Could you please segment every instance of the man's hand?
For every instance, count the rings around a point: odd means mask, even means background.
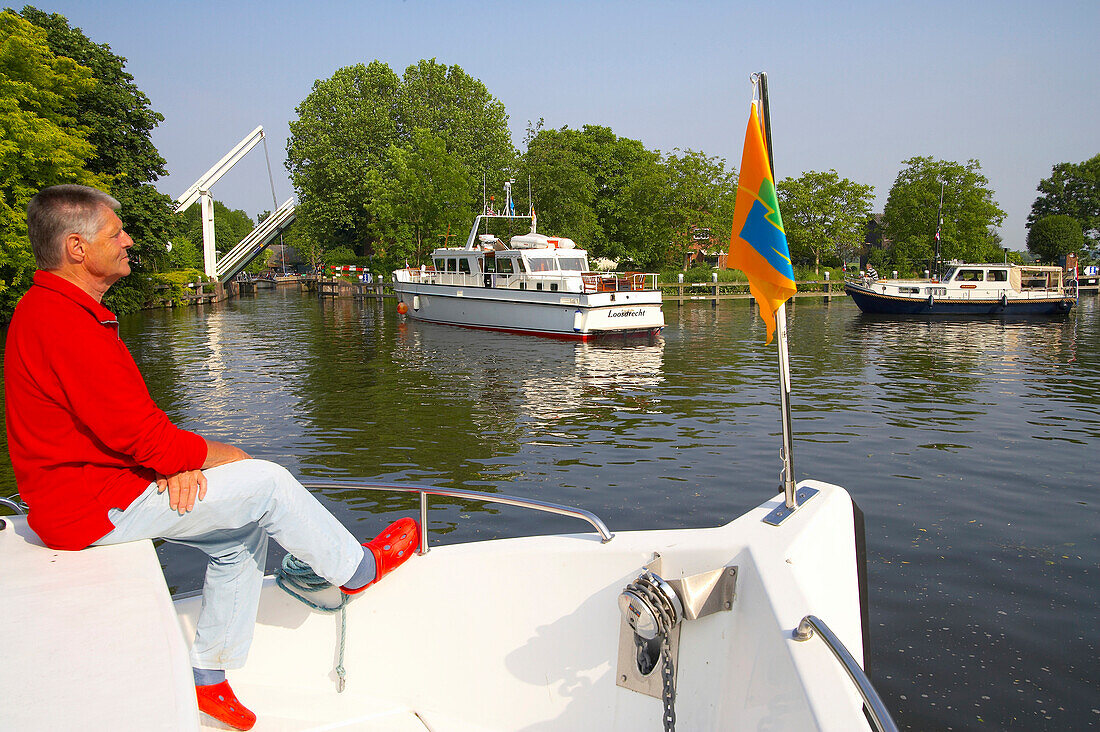
[[[156,480],[158,488],[158,493],[163,493],[167,488],[169,495],[169,501],[170,507],[182,516],[193,509],[196,500],[201,500],[205,497],[207,488],[207,479],[200,469],[179,472],[170,476],[157,475]]]

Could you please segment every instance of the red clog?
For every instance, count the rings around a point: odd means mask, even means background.
[[[376,565],[376,575],[374,580],[360,588],[352,589],[340,587],[345,594],[357,594],[378,581],[398,566],[408,560],[416,551],[420,541],[420,527],[414,519],[406,517],[395,521],[373,540],[363,544],[373,555]]]
[[[238,730],[250,730],[256,722],[256,715],[246,708],[236,697],[226,679],[218,684],[196,686],[198,705],[200,711]]]

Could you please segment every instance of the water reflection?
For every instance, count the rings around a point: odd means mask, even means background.
[[[492,424],[504,419],[551,423],[602,409],[613,402],[617,410],[644,410],[652,400],[652,390],[661,385],[664,343],[662,338],[601,343],[581,343],[481,332],[428,323],[412,322],[399,326],[397,344],[391,357],[405,369],[416,369],[434,376],[445,375],[474,401],[493,405]]]

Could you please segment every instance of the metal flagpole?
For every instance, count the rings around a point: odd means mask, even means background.
[[[941,232],[943,220],[942,213],[942,206],[945,183],[945,179],[941,179],[941,191],[939,200],[939,204],[937,216],[937,226],[935,236],[935,266],[936,280],[939,281],[941,274],[940,251]]]
[[[784,302],[775,313],[775,328],[778,352],[780,379],[781,413],[783,444],[781,450],[783,466],[783,481],[781,489],[784,493],[786,507],[792,510],[798,507],[793,465],[793,439],[790,401],[791,383],[785,308]],[[773,181],[775,180],[767,81],[766,72],[759,72],[756,77],[759,85],[762,114],[763,134]]]

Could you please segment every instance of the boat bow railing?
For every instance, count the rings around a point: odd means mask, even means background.
[[[0,498],[0,505],[9,509],[20,515],[24,515],[27,513],[27,509],[26,505],[17,500],[15,496],[8,498]]]
[[[420,522],[422,527],[427,526],[428,496],[438,496],[515,506],[579,519],[585,521],[593,527],[599,535],[602,543],[608,542],[614,537],[602,520],[589,511],[552,503],[500,494],[493,494],[473,491],[404,484],[361,483],[343,482],[323,482],[303,481],[302,484],[309,489],[363,490],[419,494]],[[427,530],[422,530],[421,536],[420,554],[426,554],[429,550]]]
[[[796,641],[806,641],[813,637],[816,630],[829,649],[840,662],[850,678],[857,687],[861,695],[870,720],[879,732],[898,732],[897,727],[884,704],[864,671],[839,638],[824,621],[814,615],[806,615],[792,635]]]

